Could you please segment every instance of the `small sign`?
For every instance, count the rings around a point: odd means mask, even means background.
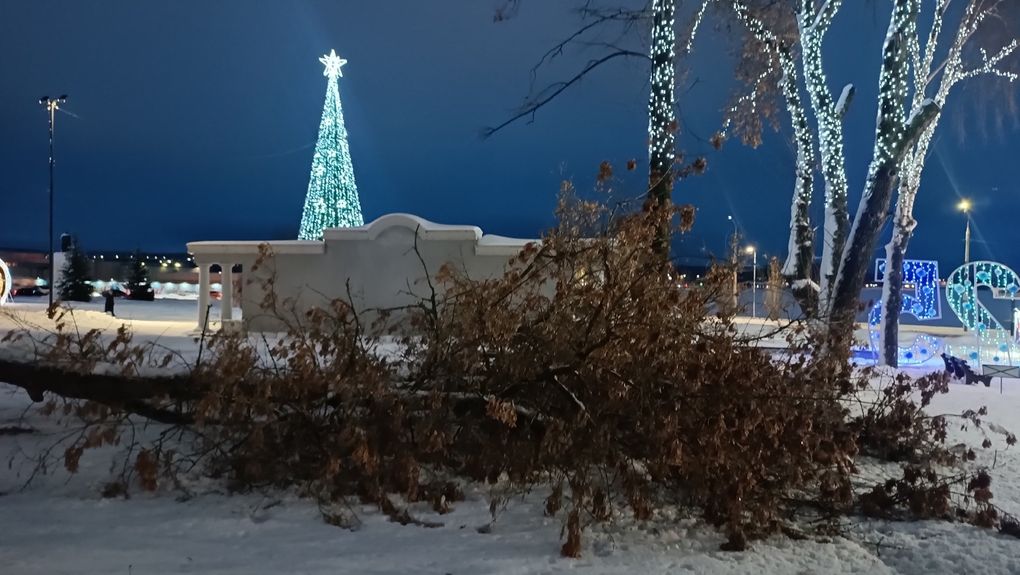
[[[983,375],[1004,378],[1015,378],[1020,379],[1020,367],[1004,365],[985,364],[982,366],[983,370]]]

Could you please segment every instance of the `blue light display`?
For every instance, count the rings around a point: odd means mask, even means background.
[[[1013,334],[991,312],[980,300],[978,293],[979,288],[988,288],[996,299],[1020,299],[1020,278],[1009,266],[989,261],[979,261],[966,264],[955,270],[947,279],[947,300],[951,309],[965,327],[973,333],[976,340],[976,346],[956,345],[946,347],[951,354],[978,362],[1005,363],[1013,364],[1020,360],[1020,349],[1017,344],[1015,329]],[[1014,321],[1020,318],[1014,311]]]
[[[902,295],[901,314],[911,315],[920,321],[928,321],[941,318],[941,303],[939,295],[939,283],[938,262],[926,260],[905,260],[902,269],[904,291]],[[899,348],[899,365],[908,365],[919,364],[937,356],[943,345],[941,339],[927,334],[919,334],[910,346]],[[877,353],[881,344],[882,303],[880,299],[872,308],[869,314],[869,333],[872,349]],[[875,282],[883,282],[885,277],[886,259],[876,259]],[[913,294],[907,291],[908,286],[913,288]]]

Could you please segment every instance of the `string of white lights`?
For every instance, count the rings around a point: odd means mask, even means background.
[[[824,70],[822,46],[824,38],[835,16],[842,7],[842,0],[826,0],[816,12],[813,0],[801,0],[797,14],[797,20],[801,43],[801,62],[807,91],[818,125],[818,145],[820,154],[823,179],[825,183],[822,261],[820,272],[823,295],[828,293],[829,278],[835,274],[835,263],[848,234],[848,185],[846,173],[843,128],[842,121],[851,91],[846,88],[838,101],[833,99]]]
[[[651,173],[660,177],[666,177],[671,172],[675,156],[674,107],[675,64],[674,59],[675,37],[675,10],[673,0],[653,0],[652,5],[654,17],[650,55],[652,62],[651,87],[649,102],[649,152]]]
[[[339,58],[333,50],[329,54],[319,59],[325,67],[324,74],[327,78],[327,91],[314,154],[307,193],[298,238],[305,240],[320,239],[327,228],[360,226],[364,224],[349,148],[347,132],[344,121],[337,79],[342,76],[341,67],[348,61]]]
[[[759,43],[772,57],[772,61],[778,61],[781,73],[779,84],[793,128],[796,151],[796,178],[792,205],[787,257],[781,272],[788,277],[810,278],[810,269],[799,269],[801,265],[799,255],[805,251],[813,255],[812,235],[810,229],[810,206],[813,194],[813,162],[815,157],[814,140],[800,94],[796,62],[789,49],[758,19],[753,17],[744,2],[734,1],[733,7],[738,18],[748,29]],[[758,79],[758,83],[774,70],[768,69]]]

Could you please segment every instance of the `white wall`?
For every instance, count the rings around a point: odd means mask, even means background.
[[[264,295],[258,281],[275,275],[275,293],[284,308],[293,310],[298,319],[309,308],[324,305],[336,297],[348,300],[363,313],[366,323],[375,317],[371,310],[383,309],[392,310],[411,305],[430,294],[426,273],[433,279],[444,264],[455,266],[473,278],[480,279],[501,274],[509,260],[531,241],[486,235],[477,227],[440,225],[406,214],[389,214],[361,227],[325,230],[322,242],[287,241],[283,242],[194,242],[187,245],[199,265],[240,264],[243,269],[241,276],[233,281],[242,283],[240,304],[245,327],[252,331],[272,331],[282,328],[280,320],[259,307]],[[274,255],[255,271],[251,271],[261,243],[268,243]]]

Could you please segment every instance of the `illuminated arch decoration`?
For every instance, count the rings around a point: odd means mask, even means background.
[[[972,361],[996,363],[1014,363],[1020,360],[1020,349],[1012,333],[983,305],[978,296],[978,288],[989,288],[996,299],[1020,299],[1020,278],[1015,271],[1004,265],[989,261],[978,261],[966,264],[955,270],[947,279],[947,300],[950,307],[965,327],[974,333],[977,346],[946,346],[953,355]]]
[[[902,268],[904,289],[913,285],[913,294],[904,290],[901,306],[901,314],[911,315],[920,321],[928,321],[941,318],[941,304],[939,282],[938,262],[926,260],[905,260]],[[937,356],[943,345],[942,339],[926,334],[919,334],[911,345],[906,347],[899,346],[899,365],[919,364]],[[872,349],[877,353],[881,344],[882,301],[878,300],[869,313],[869,332]],[[886,259],[876,259],[875,282],[883,282],[886,268]]]
[[[13,278],[9,269],[5,262],[0,258],[0,305],[7,303],[13,284]]]

